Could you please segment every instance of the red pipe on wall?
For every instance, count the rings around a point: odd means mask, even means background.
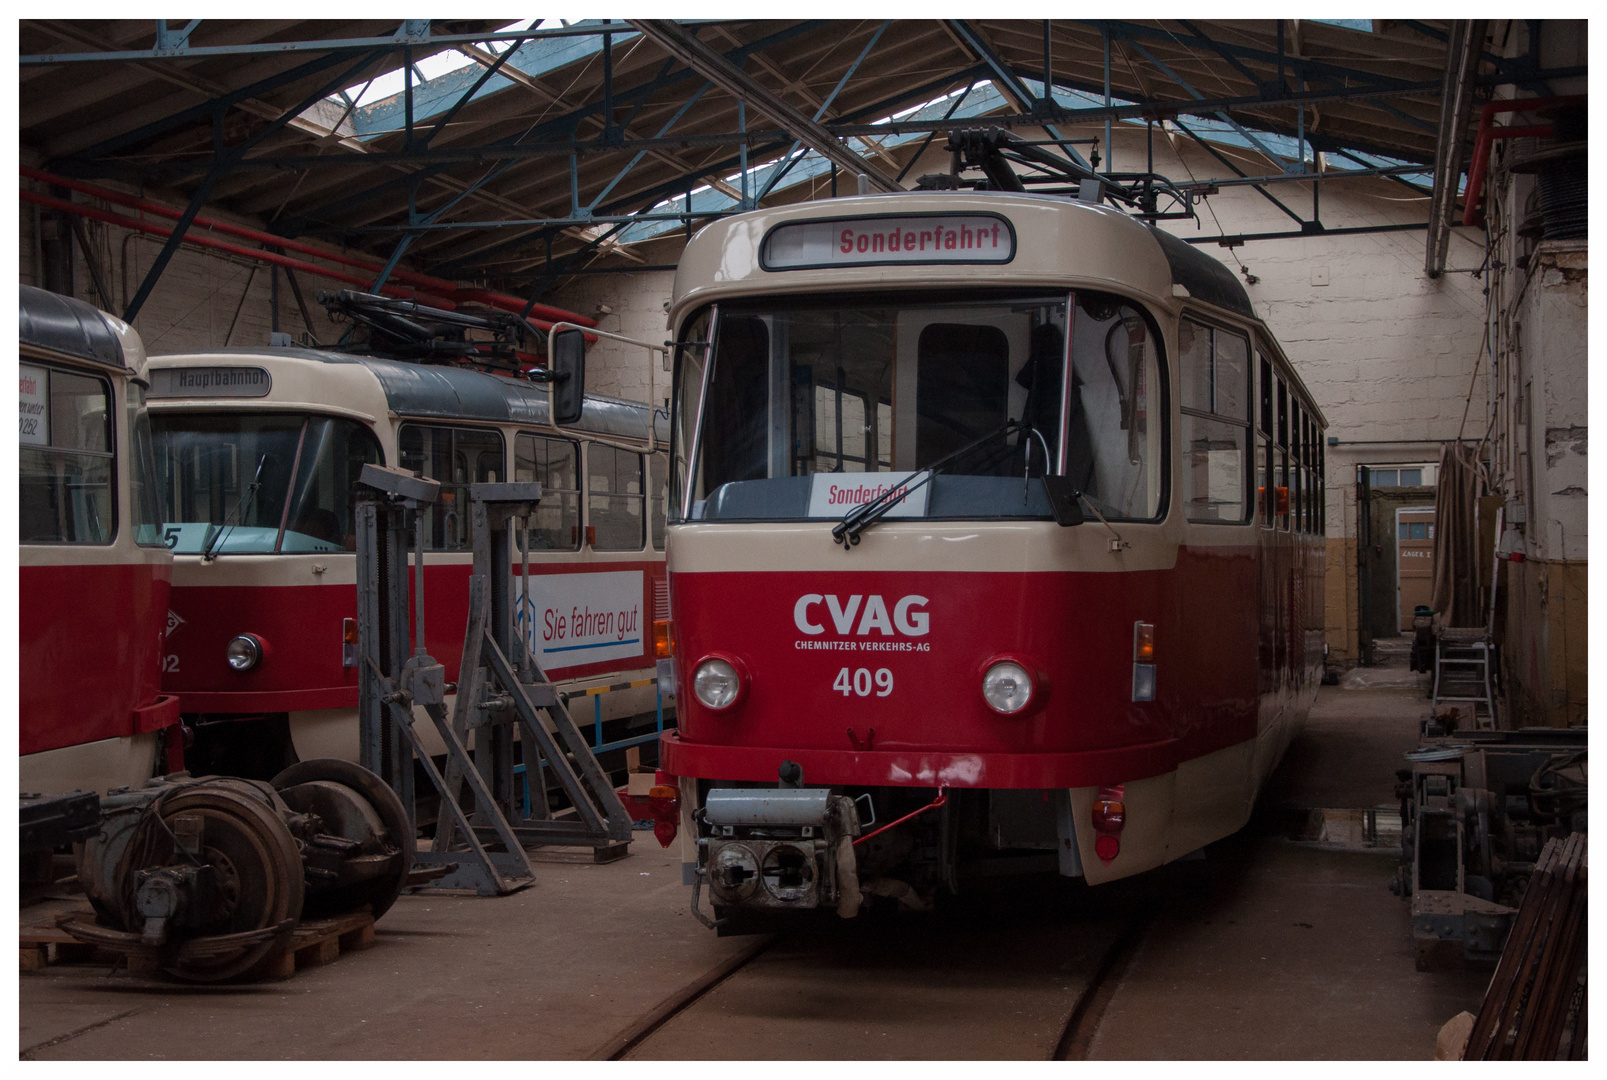
[[[452,308],[463,302],[477,302],[502,310],[519,313],[524,311],[527,301],[523,298],[482,289],[466,289],[450,281],[398,267],[391,272],[391,278],[411,284],[436,299],[436,306]],[[384,263],[367,257],[331,251],[257,230],[198,215],[193,220],[193,225],[245,239],[307,254],[342,265],[368,270],[377,275]],[[20,165],[19,172],[25,178],[65,188],[116,204],[176,220],[183,216],[180,211],[130,195]],[[595,319],[549,305],[537,304],[531,308],[532,321],[546,329],[552,322],[569,322],[586,327],[596,327]],[[366,291],[373,279],[326,273],[324,277],[354,283]],[[77,212],[78,204],[68,203],[69,212]],[[401,295],[388,287],[383,292]],[[308,268],[307,273],[317,272],[315,268]]]
[[[371,283],[369,279],[264,250],[248,248],[193,233],[186,233],[182,242],[350,284],[366,290]],[[168,238],[174,232],[171,228],[26,190],[20,190],[20,199],[54,210],[70,213],[135,231]],[[441,297],[397,285],[386,285],[382,291],[387,294],[417,301],[436,307],[452,308],[457,298]],[[555,321],[574,321],[529,318],[528,322],[542,330],[550,329]]]
[[[1482,107],[1473,158],[1468,175],[1462,224],[1471,226],[1483,224],[1479,209],[1482,202],[1484,181],[1493,144],[1496,139],[1527,137],[1546,137],[1555,133],[1551,125],[1495,128],[1492,123],[1494,116],[1523,112],[1531,112],[1545,107],[1583,105],[1587,99],[1587,95],[1567,95],[1542,98],[1520,99],[1489,103]]]

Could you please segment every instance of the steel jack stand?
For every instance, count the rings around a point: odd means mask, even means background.
[[[438,500],[440,484],[400,470],[365,465],[359,487],[358,544],[361,758],[397,790],[415,823],[414,759],[441,796],[435,841],[416,858],[422,867],[457,867],[429,883],[435,888],[473,888],[485,895],[500,895],[530,885],[533,875],[523,844],[579,844],[618,858],[630,839],[630,818],[526,646],[513,633],[512,532],[540,500],[537,483],[471,485],[471,525],[475,557],[459,692],[451,722],[447,719],[445,669],[426,652],[424,627],[423,558],[428,507]],[[525,819],[513,786],[513,725],[518,724],[530,776],[550,770],[576,806],[578,820]],[[446,775],[435,766],[415,730],[414,706],[423,708],[447,748]],[[415,627],[410,655],[407,624],[409,532],[413,533]],[[555,742],[536,710],[543,710],[564,746]],[[464,785],[472,795],[465,813]]]

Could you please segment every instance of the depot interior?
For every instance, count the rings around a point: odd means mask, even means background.
[[[661,350],[678,257],[698,228],[736,213],[860,194],[938,186],[957,164],[951,131],[1001,129],[1029,148],[1019,169],[1059,180],[1063,199],[1094,198],[1126,183],[1136,198],[1123,208],[1217,260],[1240,282],[1326,420],[1320,520],[1325,552],[1322,702],[1393,687],[1413,737],[1583,729],[1587,722],[1586,22],[1561,20],[482,20],[23,20],[19,23],[19,281],[87,303],[131,324],[150,356],[270,346],[336,348],[351,324],[316,297],[344,289],[470,314],[566,312],[587,331],[586,392],[668,410],[671,362]],[[66,938],[30,943],[25,905],[22,996],[24,1051],[143,1054],[138,1016],[82,1033],[123,1007],[100,1005]],[[849,421],[870,433],[820,467],[876,471],[902,452],[864,406]],[[73,898],[73,862],[61,846],[54,857],[25,854],[24,896]],[[273,1056],[277,1044],[217,1033],[167,1049],[181,1056]],[[381,984],[392,968],[356,951],[300,979]],[[1310,1056],[1433,1056],[1437,1023],[1414,1045],[1313,1046]],[[1470,655],[1481,665],[1471,694],[1433,698],[1439,677]],[[1410,943],[1428,933],[1405,897],[1378,934]],[[582,1050],[503,1045],[485,1033],[486,1056],[585,1056]],[[697,953],[663,976],[660,998],[720,959]],[[1448,892],[1494,904],[1491,882],[1458,876]],[[1500,947],[1488,948],[1466,1009],[1475,1015]],[[428,891],[403,895],[395,911],[422,920]],[[832,329],[798,319],[793,349]],[[1409,764],[1398,756],[1375,777],[1386,791]],[[1374,804],[1326,808],[1389,815],[1388,793]],[[706,932],[683,916],[675,933]],[[356,1041],[357,1057],[388,1052]],[[94,1042],[122,1030],[130,1043]]]

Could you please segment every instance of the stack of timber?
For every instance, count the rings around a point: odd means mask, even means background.
[[[1586,926],[1588,860],[1586,834],[1577,833],[1547,842],[1538,861],[1511,932],[1463,1054],[1464,1060],[1526,1059],[1532,1060],[1587,1059]]]

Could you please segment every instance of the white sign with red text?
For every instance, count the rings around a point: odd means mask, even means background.
[[[920,476],[920,472],[879,472],[875,473],[813,473],[808,515],[812,517],[842,518],[849,512],[899,487],[908,488],[913,478]],[[925,517],[931,487],[929,482],[908,491],[904,498],[885,511],[886,517]]]
[[[990,214],[898,216],[806,222],[779,226],[768,235],[763,254],[763,265],[769,270],[778,270],[825,266],[912,263],[1006,263],[1014,256],[1015,238],[1007,222]]]
[[[46,373],[43,369],[29,365],[19,365],[20,385],[20,414],[19,425],[20,443],[24,445],[49,445],[49,415]]]
[[[521,625],[528,614],[533,633],[531,640],[537,659],[544,670],[641,657],[645,647],[642,571],[586,573],[542,574],[532,566],[528,607],[521,605]],[[513,578],[516,602],[520,599],[518,575]]]

